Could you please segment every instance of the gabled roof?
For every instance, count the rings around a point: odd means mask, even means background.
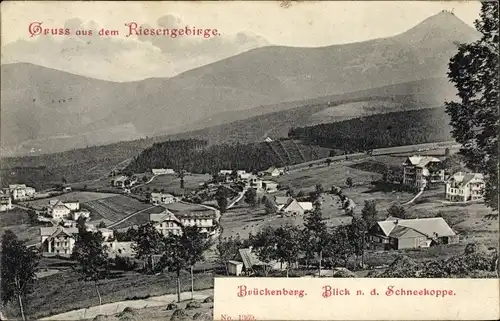
[[[448,181],[449,183],[453,183],[454,182],[464,186],[468,184],[469,182],[474,181],[484,181],[484,175],[480,173],[470,173],[458,172],[451,176]]]
[[[429,163],[434,162],[441,162],[438,158],[434,157],[424,156],[410,156],[412,157],[408,157],[404,164],[410,164],[414,166],[422,167],[422,168],[428,165]]]
[[[251,269],[254,267],[253,266],[262,264],[258,258],[252,253],[250,248],[245,248],[243,249],[239,249],[238,251],[243,263],[243,264],[246,269]]]
[[[59,200],[53,200],[56,202],[52,202],[54,203],[48,205],[48,207],[52,209],[59,208],[65,208],[69,210],[71,209],[66,205],[66,204]]]
[[[428,237],[433,237],[437,235],[438,237],[453,236],[456,234],[453,231],[443,218],[439,217],[435,218],[411,219],[389,219],[382,221],[377,222],[378,226],[380,227],[383,232],[385,236],[390,236],[393,230],[397,227],[404,227],[412,229]],[[398,229],[395,233],[400,230]]]
[[[303,210],[304,210],[300,205],[295,199],[291,198],[282,209],[285,211]]]
[[[304,210],[305,211],[312,211],[313,209],[313,203],[311,202],[298,202],[298,203]]]
[[[65,228],[61,226],[54,226],[50,227],[41,227],[40,230],[40,235],[43,236],[49,236],[47,237],[52,238],[62,233],[63,233],[69,236],[71,236],[75,234],[78,234],[78,229],[76,228]]]
[[[169,197],[174,197],[174,196],[168,193],[154,192],[153,193],[152,191],[151,196],[155,196],[162,197],[162,196]]]
[[[417,237],[426,236],[426,235],[414,229],[408,227],[402,226],[396,226],[391,232],[389,235],[390,237],[399,238],[404,238]]]
[[[294,200],[290,197],[284,196],[275,196],[274,198],[274,202],[278,205],[283,205],[287,204],[292,200]]]
[[[157,214],[150,214],[150,221],[156,222],[159,223],[166,221],[174,221],[180,224],[180,220],[171,212],[169,210],[165,209],[165,211],[161,213]]]

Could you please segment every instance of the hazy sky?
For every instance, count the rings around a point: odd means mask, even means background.
[[[140,24],[155,22],[159,17],[169,14],[180,16],[186,24],[207,28],[218,28],[224,35],[246,30],[251,31],[264,37],[272,44],[296,46],[321,46],[387,36],[403,32],[430,16],[442,10],[453,10],[456,16],[471,25],[478,16],[480,5],[478,1],[358,1],[310,1],[294,4],[289,8],[282,8],[276,1],[200,2],[168,2],[154,3],[124,2],[49,2],[44,3],[28,2],[2,2],[2,43],[28,38],[27,27],[30,21],[42,21],[47,25],[63,25],[67,19],[77,17],[83,20],[93,20],[108,28],[123,29],[124,22],[135,21]]]
[[[480,3],[476,1],[351,1],[318,1],[294,2],[290,8],[283,8],[278,1],[144,2],[5,2],[1,3],[2,63],[27,62],[102,79],[125,81],[150,77],[171,76],[183,71],[265,45],[277,45],[310,47],[355,42],[399,34],[411,28],[427,18],[444,10],[453,11],[456,16],[471,26],[479,16]],[[194,37],[169,39],[164,37],[125,37],[127,29],[124,24],[134,22],[140,25],[178,27],[216,28],[222,36],[208,39]],[[43,22],[43,28],[62,28],[67,27],[97,30],[101,28],[118,29],[120,36],[93,38],[59,36],[29,37],[28,26],[33,21]]]

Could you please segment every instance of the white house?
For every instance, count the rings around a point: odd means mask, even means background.
[[[441,162],[438,158],[434,157],[424,156],[410,156],[403,164],[403,184],[419,188],[425,187],[428,181],[433,182],[444,182],[444,170],[438,168]]]
[[[178,201],[178,198],[170,194],[166,193],[158,193],[152,192],[154,193],[151,193],[150,201],[151,203],[156,205],[161,204],[168,204],[173,203]]]
[[[157,169],[152,169],[152,174],[155,175],[169,175],[175,174],[175,171],[172,169],[159,168]]]
[[[295,199],[290,197],[282,196],[277,196],[273,198],[268,200],[270,203],[276,210],[278,212],[295,215],[302,215],[307,212],[313,210],[313,204],[310,202],[299,202]]]
[[[70,216],[71,210],[71,209],[62,202],[59,200],[50,200],[47,209],[47,214],[51,216],[52,218],[57,220],[61,220]]]
[[[74,247],[75,241],[75,236],[78,232],[78,228],[65,228],[61,226],[54,226],[50,227],[40,227],[41,246],[43,254],[57,254],[67,256],[71,255]]]
[[[36,190],[32,187],[27,186],[24,184],[11,184],[8,189],[10,194],[11,194],[13,200],[18,200],[20,201],[33,198],[36,192]]]
[[[124,187],[126,186],[129,179],[127,176],[122,175],[118,177],[113,179],[112,181],[112,185],[115,187]]]
[[[83,210],[76,211],[72,213],[71,214],[72,219],[75,221],[77,221],[80,217],[84,217],[85,219],[89,219],[90,217],[90,212],[88,210],[82,209]]]
[[[449,178],[446,184],[446,189],[445,191],[446,199],[452,201],[459,201],[464,202],[474,200],[479,200],[483,199],[484,195],[485,183],[483,174],[477,173],[471,173],[457,172]]]
[[[273,193],[278,191],[279,185],[279,184],[273,181],[265,180],[266,181],[262,181],[262,188],[268,193]]]
[[[282,175],[284,173],[283,169],[277,168],[275,166],[271,166],[270,168],[263,172],[261,173],[264,175],[273,176],[271,177],[276,177]]]
[[[72,211],[78,211],[80,209],[80,205],[79,201],[64,201],[63,203]]]
[[[3,211],[11,210],[13,207],[10,195],[1,193],[3,194],[0,194],[0,212]]]
[[[220,170],[219,173],[219,175],[231,175],[233,171],[231,170]]]
[[[243,266],[243,262],[235,261],[236,260],[231,260],[227,262],[227,267],[229,275],[239,276],[242,274],[244,265]]]
[[[165,211],[161,213],[155,214],[150,214],[149,220],[154,223],[154,226],[159,233],[163,235],[173,234],[178,235],[182,234],[182,224],[180,220],[169,210],[165,209]]]

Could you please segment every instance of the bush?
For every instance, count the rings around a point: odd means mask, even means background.
[[[169,303],[167,306],[166,310],[176,310],[180,307],[175,303]]]
[[[170,321],[186,321],[190,319],[188,314],[187,314],[185,310],[181,309],[178,309],[174,311],[170,319]]]
[[[201,303],[198,301],[191,301],[186,305],[186,309],[192,309],[201,308]]]
[[[138,266],[137,262],[134,259],[126,257],[120,256],[116,256],[116,258],[112,260],[112,264],[114,269],[126,271],[131,271],[135,270]]]
[[[194,313],[193,320],[208,321],[212,321],[213,319],[213,318],[210,314],[206,313],[199,312],[195,314]]]
[[[214,301],[214,300],[213,296],[209,296],[203,300],[203,303],[210,303]]]

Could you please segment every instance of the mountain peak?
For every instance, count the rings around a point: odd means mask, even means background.
[[[475,41],[479,36],[479,32],[449,11],[443,10],[438,13],[427,18],[417,25],[405,32],[399,35],[400,40],[404,39],[411,43],[416,43],[433,38],[441,41],[445,40],[456,41]]]

